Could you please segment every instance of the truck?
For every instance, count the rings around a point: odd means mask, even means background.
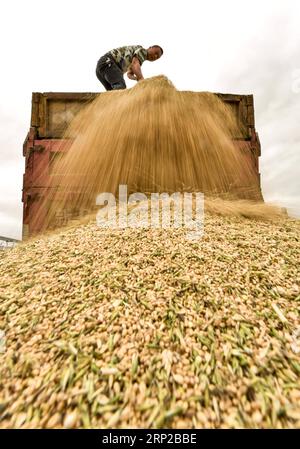
[[[23,204],[23,240],[39,232],[39,225],[34,218],[38,210],[41,215],[41,208],[45,207],[45,199],[49,194],[49,186],[51,179],[55,174],[53,170],[55,159],[62,152],[67,152],[71,144],[71,139],[65,138],[65,131],[72,120],[81,109],[102,93],[60,93],[49,92],[43,93],[33,92],[32,97],[32,103],[30,127],[23,145],[23,155],[25,159],[25,171],[23,178],[22,200]],[[249,199],[263,201],[261,190],[261,182],[259,170],[259,158],[261,154],[260,140],[255,128],[254,105],[253,95],[242,95],[217,93],[216,95],[232,109],[240,125],[240,134],[234,137],[234,142],[238,151],[242,151],[247,157],[256,174],[256,197],[251,196],[254,189],[249,188]]]

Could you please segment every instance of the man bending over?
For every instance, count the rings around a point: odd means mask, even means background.
[[[144,79],[141,69],[142,64],[145,60],[154,61],[160,58],[163,53],[163,49],[158,45],[154,45],[146,49],[139,45],[134,45],[130,46],[125,46],[114,49],[108,52],[99,59],[96,69],[96,75],[100,82],[102,83],[106,90],[126,89],[126,86],[124,78],[124,73],[127,73],[128,78],[132,80],[139,81]]]

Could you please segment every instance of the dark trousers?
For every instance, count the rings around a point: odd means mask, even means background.
[[[112,57],[108,53],[100,58],[97,64],[96,71],[96,75],[99,80],[103,85],[107,91],[121,89],[126,89],[126,85],[124,79],[122,70],[118,66]]]

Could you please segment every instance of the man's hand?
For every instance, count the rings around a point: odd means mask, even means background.
[[[137,57],[133,57],[129,72],[135,75],[137,81],[143,80],[144,78],[141,70],[141,66],[138,58]]]
[[[136,78],[135,74],[132,72],[131,67],[127,73],[127,77],[132,80],[135,81],[137,81],[137,76]]]

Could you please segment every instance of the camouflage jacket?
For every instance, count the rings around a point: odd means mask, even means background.
[[[139,45],[132,45],[130,46],[125,46],[114,49],[109,52],[116,62],[119,67],[123,73],[127,72],[132,62],[133,57],[137,57],[141,65],[147,58],[147,50]]]

